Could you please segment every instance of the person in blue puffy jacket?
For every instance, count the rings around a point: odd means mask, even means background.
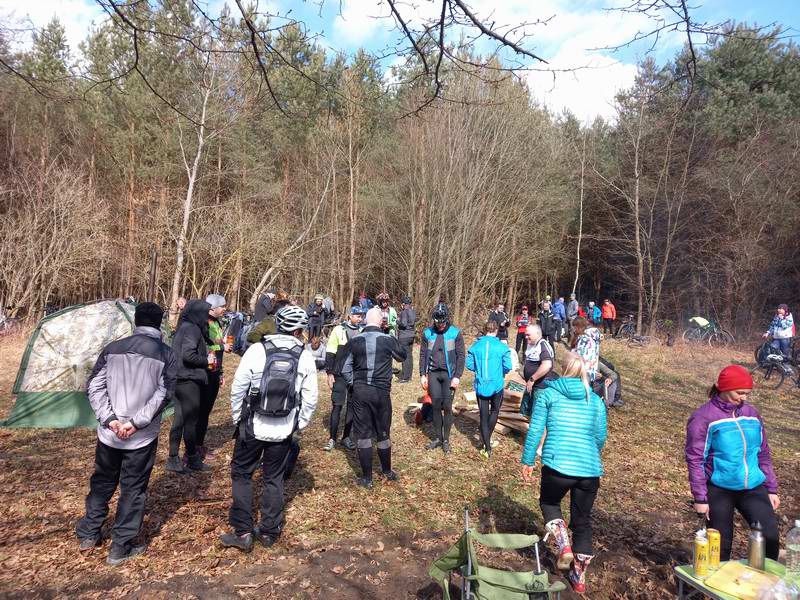
[[[522,478],[531,483],[539,443],[546,430],[546,435],[541,454],[542,466],[541,473],[540,506],[548,535],[552,535],[558,547],[558,569],[569,569],[568,579],[574,591],[584,594],[586,569],[593,557],[592,542],[592,509],[598,490],[603,468],[600,452],[604,446],[607,435],[606,408],[601,398],[591,391],[587,369],[580,356],[571,351],[563,358],[562,375],[559,379],[546,381],[545,387],[537,396],[522,456]],[[573,535],[572,543],[559,505],[568,492],[570,496],[570,528]]]
[[[489,459],[491,455],[491,436],[496,425],[503,399],[505,375],[512,369],[511,351],[508,345],[498,339],[498,325],[496,321],[490,320],[484,325],[484,335],[476,340],[468,350],[465,365],[467,369],[475,373],[474,389],[476,393],[480,414],[480,431],[483,447],[480,452],[485,459]]]

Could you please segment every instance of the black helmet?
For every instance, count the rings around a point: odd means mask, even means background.
[[[405,304],[411,305],[412,303],[412,299],[410,296],[406,296],[402,299],[402,303]]]
[[[436,323],[449,323],[449,309],[445,303],[439,302],[434,308],[432,312],[432,320]]]

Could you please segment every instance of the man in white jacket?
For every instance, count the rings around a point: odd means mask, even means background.
[[[253,344],[244,354],[235,375],[231,389],[232,419],[237,428],[235,445],[231,468],[233,502],[229,514],[229,523],[234,531],[220,537],[221,544],[226,547],[234,547],[247,552],[251,551],[256,539],[267,548],[276,543],[283,527],[284,491],[284,474],[293,434],[307,427],[316,408],[318,396],[317,373],[314,358],[303,346],[303,332],[308,324],[308,315],[300,307],[290,305],[279,310],[275,317],[277,334],[265,336],[262,343]],[[294,383],[295,405],[285,416],[275,417],[261,414],[250,405],[250,391],[262,388],[262,377],[267,361],[267,348],[289,350],[298,356]],[[252,475],[260,463],[262,469],[261,524],[255,528],[252,510]]]

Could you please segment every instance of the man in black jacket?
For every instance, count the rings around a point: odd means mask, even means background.
[[[152,303],[142,303],[136,307],[134,321],[136,326],[133,335],[111,343],[101,353],[87,381],[87,395],[98,421],[94,474],[90,480],[90,490],[85,503],[86,511],[76,528],[81,551],[89,552],[100,543],[102,525],[109,512],[109,503],[118,485],[120,492],[112,534],[112,546],[107,560],[108,564],[117,565],[143,552],[145,545],[134,546],[133,541],[138,534],[144,517],[146,491],[155,459],[162,411],[174,393],[177,365],[174,353],[161,339],[162,308]]]
[[[415,327],[417,319],[416,312],[412,305],[412,299],[409,297],[405,297],[402,302],[402,309],[398,319],[398,340],[406,352],[406,359],[403,361],[401,373],[399,377],[399,383],[409,383],[413,370],[413,346],[415,339]]]
[[[510,320],[504,309],[504,304],[500,303],[497,303],[495,309],[489,313],[489,320],[496,322],[498,326],[497,338],[503,342],[508,343],[508,327],[510,324]]]
[[[548,341],[548,342],[555,352],[555,344],[559,330],[558,323],[556,322],[555,315],[552,311],[550,302],[544,301],[542,304],[542,309],[538,315],[538,319],[542,334],[542,338]]]
[[[197,428],[201,407],[202,387],[208,384],[208,372],[210,361],[215,359],[213,352],[209,355],[207,343],[209,337],[208,328],[208,316],[211,305],[203,300],[191,300],[182,313],[179,327],[174,337],[172,346],[176,355],[178,367],[175,395],[175,416],[169,435],[170,446],[166,469],[178,473],[185,473],[179,454],[181,437],[184,441],[188,468],[194,471],[205,471],[211,468],[202,461],[197,448]]]
[[[383,476],[390,481],[398,480],[398,475],[391,467],[391,448],[390,433],[392,410],[390,393],[393,373],[393,359],[402,362],[406,357],[406,352],[395,337],[382,333],[381,326],[383,317],[381,309],[376,307],[367,312],[366,325],[361,334],[353,337],[345,347],[346,355],[341,375],[353,386],[354,433],[357,440],[358,455],[363,475],[357,481],[359,486],[372,488],[372,438],[376,438],[376,443]]]

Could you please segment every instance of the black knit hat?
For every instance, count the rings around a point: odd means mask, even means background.
[[[157,304],[150,302],[144,302],[136,306],[134,318],[135,326],[140,327],[142,326],[160,329],[164,313],[162,308]]]

